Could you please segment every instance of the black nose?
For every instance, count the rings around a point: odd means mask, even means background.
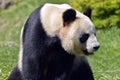
[[[93,47],[96,51],[97,50],[100,48],[100,45]]]

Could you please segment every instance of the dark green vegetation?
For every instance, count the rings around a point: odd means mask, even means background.
[[[88,0],[90,1],[86,0],[71,0],[70,4],[79,10],[84,11],[86,8],[91,7],[93,10],[93,16],[92,18],[97,28],[101,28],[112,27],[119,26],[120,28],[120,0]]]
[[[41,4],[45,2],[62,3],[63,0],[57,0],[49,1],[45,0],[47,1],[38,0],[25,0],[23,1],[19,0],[15,2],[15,4],[10,7],[6,10],[0,11],[0,80],[6,80],[6,79],[15,65],[16,65],[18,57],[19,49],[19,39],[21,27],[23,26],[26,19],[31,12]],[[118,28],[119,26],[114,26],[113,28],[103,29],[97,29],[97,34],[98,40],[99,40],[101,44],[101,48],[96,52],[94,56],[90,56],[88,57],[89,61],[94,73],[95,77],[96,80],[120,80],[120,43],[120,28]],[[102,22],[101,24],[103,24]]]

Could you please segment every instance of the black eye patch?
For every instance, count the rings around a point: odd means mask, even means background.
[[[89,34],[87,33],[85,33],[81,35],[79,39],[80,42],[82,43],[86,42],[89,37]]]

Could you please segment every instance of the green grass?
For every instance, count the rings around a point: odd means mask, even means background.
[[[97,31],[97,35],[101,45],[100,50],[99,48],[98,52],[96,52],[94,56],[89,57],[91,64],[91,65],[93,69],[96,80],[120,80],[120,66],[119,62],[120,56],[120,29],[115,27],[115,28],[108,29],[104,30],[99,30]]]
[[[37,7],[41,4],[47,1],[48,2],[58,3],[62,3],[63,0],[51,0],[53,1],[47,0],[27,0],[23,1],[17,0],[20,2],[18,2],[6,10],[0,11],[0,80],[6,80],[6,79],[15,65],[16,65],[18,57],[19,47],[19,39],[21,27],[22,27],[26,19],[31,12]],[[94,56],[89,56],[88,59],[93,70],[94,76],[95,76],[95,80],[120,80],[120,60],[119,62],[120,56],[120,28],[115,27],[110,29],[97,30],[97,37],[100,42],[101,46],[99,50],[96,52]]]
[[[0,46],[0,80],[6,80],[7,76],[11,73],[10,72],[15,65],[17,61],[18,51],[18,47],[16,46],[3,45],[5,46]]]
[[[14,41],[18,43],[19,39],[20,30],[28,16],[32,11],[42,4],[46,2],[59,3],[61,3],[67,1],[67,0],[62,1],[64,0],[27,0],[23,1],[19,0],[16,0],[16,4],[15,4],[11,6],[6,10],[0,11],[0,43],[3,43],[9,40],[10,41],[14,40]]]

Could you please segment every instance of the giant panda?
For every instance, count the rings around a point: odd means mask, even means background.
[[[19,58],[18,63],[11,73],[9,77],[8,76],[8,80],[94,80],[93,72],[92,71],[87,59],[86,58],[87,55],[92,55],[100,46],[100,45],[96,37],[96,33],[95,28],[91,20],[91,14],[92,10],[90,9],[82,13],[71,7],[70,5],[66,4],[56,4],[46,3],[38,8],[34,11],[33,11],[27,20],[21,32],[21,40]]]

